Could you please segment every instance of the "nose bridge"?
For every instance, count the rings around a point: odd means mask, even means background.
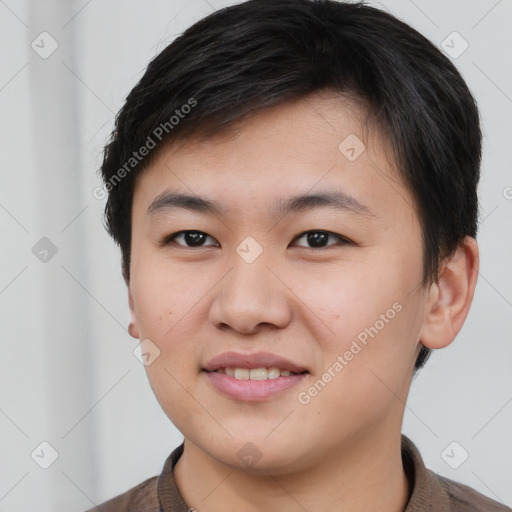
[[[247,246],[241,243],[241,249],[250,249],[245,253],[238,248],[232,260],[232,266],[230,271],[223,280],[211,306],[210,319],[217,327],[229,326],[238,332],[249,333],[253,332],[263,325],[270,325],[281,328],[286,326],[291,318],[290,303],[286,294],[286,289],[268,268],[268,258],[260,254],[256,259],[249,258],[245,259],[245,255],[254,249],[249,241]]]

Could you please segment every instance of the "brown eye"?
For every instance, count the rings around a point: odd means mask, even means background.
[[[313,230],[306,232],[295,239],[298,241],[303,241],[296,244],[303,247],[316,248],[321,248],[337,244],[335,243],[348,244],[351,242],[349,240],[341,236],[327,231],[321,230]],[[328,243],[333,240],[335,242]]]
[[[212,237],[205,233],[200,231],[189,230],[187,231],[183,231],[176,233],[165,239],[165,244],[169,244],[170,242],[174,242],[179,245],[187,247],[204,247],[212,245],[219,246],[218,242]],[[209,240],[214,242],[212,243],[204,244]]]

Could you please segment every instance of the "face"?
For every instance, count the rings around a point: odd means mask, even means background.
[[[191,444],[211,458],[233,466],[279,471],[301,469],[400,430],[404,406],[418,350],[427,294],[422,285],[422,242],[420,225],[410,193],[401,182],[378,133],[371,130],[364,136],[358,108],[338,96],[322,93],[264,111],[238,125],[235,130],[205,141],[191,140],[166,147],[136,181],[132,214],[132,245],[129,290],[134,334],[151,348],[147,374],[154,393],[166,414]]]

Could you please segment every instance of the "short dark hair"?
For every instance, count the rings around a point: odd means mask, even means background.
[[[464,80],[448,58],[416,30],[384,11],[359,3],[345,3],[332,0],[250,0],[217,11],[191,26],[150,62],[144,75],[130,93],[116,118],[115,128],[105,149],[101,172],[108,194],[105,212],[107,229],[121,248],[124,277],[130,279],[131,213],[135,178],[154,158],[158,149],[171,142],[203,132],[208,136],[221,132],[254,112],[323,90],[329,90],[360,99],[390,144],[399,173],[413,196],[423,235],[423,286],[436,282],[442,259],[453,253],[467,235],[476,237],[478,218],[477,186],[480,172],[481,150],[481,133],[477,106]],[[423,366],[431,352],[423,346],[415,363],[415,371]]]

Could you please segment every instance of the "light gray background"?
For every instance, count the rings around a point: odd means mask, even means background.
[[[116,113],[152,57],[193,22],[228,3],[217,0],[79,0],[0,0],[0,245],[0,321],[2,341],[0,368],[0,512],[67,512],[84,510],[160,472],[165,458],[183,439],[161,410],[149,387],[143,367],[132,353],[137,344],[127,333],[128,310],[118,251],[102,227],[103,202],[93,196],[102,149]],[[512,271],[512,187],[511,158],[512,73],[510,68],[512,3],[494,0],[398,0],[378,4],[411,24],[438,45],[456,30],[470,45],[455,61],[480,104],[485,134],[485,155],[480,189],[482,210],[480,234],[481,269],[473,307],[462,331],[452,346],[435,353],[413,384],[406,412],[403,432],[413,438],[430,468],[512,506],[512,426]],[[458,469],[452,469],[440,454],[455,440],[470,456]],[[46,264],[33,255],[32,246],[47,236],[58,249]],[[51,39],[38,35],[45,30],[58,42],[58,49],[45,60],[30,47],[34,39],[40,53],[51,48]],[[50,462],[51,451],[40,442],[49,442],[60,455],[46,471],[36,463]],[[462,456],[458,445],[452,454],[452,459]],[[463,42],[454,39],[455,51]]]

